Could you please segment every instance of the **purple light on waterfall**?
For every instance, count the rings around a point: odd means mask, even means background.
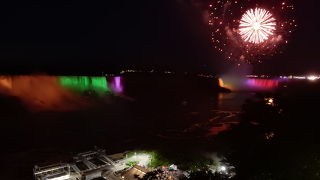
[[[122,78],[119,76],[115,76],[117,77],[114,77],[111,87],[114,92],[118,93],[122,93],[124,88],[123,89],[122,80],[121,82]]]

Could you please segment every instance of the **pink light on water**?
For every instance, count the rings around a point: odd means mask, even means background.
[[[279,85],[279,81],[274,79],[248,79],[246,82],[247,87],[250,88],[256,89],[259,90],[268,90],[277,88]]]

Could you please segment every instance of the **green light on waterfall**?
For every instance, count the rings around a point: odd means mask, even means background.
[[[99,77],[81,76],[60,76],[59,79],[60,85],[61,85],[66,88],[74,91],[85,92],[92,92],[92,91],[100,95],[110,92],[110,90],[108,87],[107,81],[105,77]]]

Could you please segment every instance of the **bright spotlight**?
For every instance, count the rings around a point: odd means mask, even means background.
[[[220,169],[220,171],[226,171],[226,167],[225,166],[221,166]]]

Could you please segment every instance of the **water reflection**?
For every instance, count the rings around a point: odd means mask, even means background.
[[[217,96],[216,102],[216,106],[212,108],[211,113],[211,118],[202,125],[205,127],[210,131],[207,134],[207,136],[214,136],[218,134],[231,128],[233,124],[238,124],[239,122],[238,116],[241,110],[241,107],[244,101],[248,98],[252,97],[253,93],[243,92],[234,92],[230,93],[219,93]]]

